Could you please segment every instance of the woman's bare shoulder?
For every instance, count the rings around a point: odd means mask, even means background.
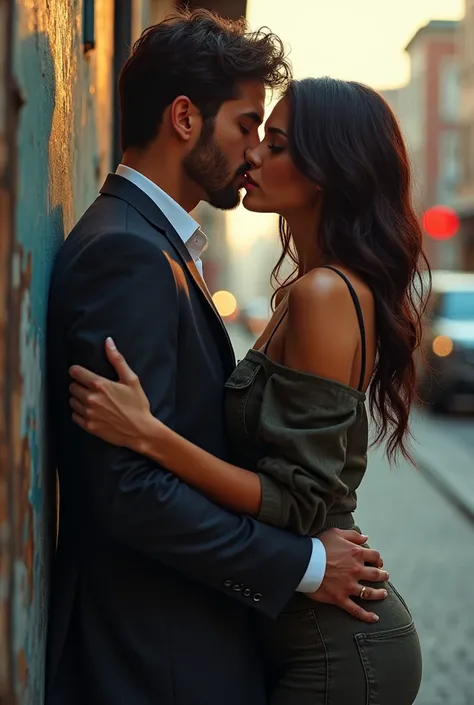
[[[355,352],[360,342],[360,331],[357,318],[354,314],[354,304],[344,280],[334,271],[322,268],[313,270],[294,283],[288,297],[288,318],[286,352],[286,361],[289,366],[349,384]],[[364,309],[371,305],[372,296],[369,288],[360,280],[341,268],[353,286]]]

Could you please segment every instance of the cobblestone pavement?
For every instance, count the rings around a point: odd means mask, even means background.
[[[368,472],[359,495],[358,523],[369,538],[371,545],[381,551],[392,581],[405,598],[414,616],[423,649],[424,667],[423,683],[415,705],[474,705],[474,526],[447,501],[421,474],[406,463],[391,470],[379,451],[372,451]]]
[[[368,471],[359,494],[358,522],[373,547],[381,551],[392,581],[405,598],[414,616],[423,649],[424,668],[423,683],[415,705],[474,705],[474,526],[427,477],[405,462],[391,469],[380,450],[370,450]],[[431,437],[436,439],[431,452],[436,455],[440,438],[455,439],[464,448],[474,447],[474,416],[436,416],[423,411],[424,427],[428,429],[422,440],[429,447]],[[253,340],[236,326],[231,326],[230,331],[238,360],[242,357]],[[466,463],[470,461],[474,488],[474,465],[469,453],[465,453]],[[468,476],[469,468],[465,468],[464,476]]]

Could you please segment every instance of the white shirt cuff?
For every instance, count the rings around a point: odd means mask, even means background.
[[[313,538],[312,541],[312,552],[307,569],[300,583],[295,591],[310,594],[316,592],[319,588],[324,578],[326,567],[326,554],[324,546],[319,539]]]

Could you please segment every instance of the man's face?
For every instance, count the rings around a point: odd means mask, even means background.
[[[245,157],[246,150],[255,148],[259,142],[258,127],[263,122],[265,94],[264,85],[258,81],[250,81],[240,84],[238,98],[223,103],[215,118],[204,121],[200,136],[194,147],[182,162],[189,177],[203,189],[210,204],[219,209],[227,210],[235,208],[240,202],[240,191],[245,183],[243,176],[249,167]]]

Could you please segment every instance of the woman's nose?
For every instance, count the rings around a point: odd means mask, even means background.
[[[254,168],[259,168],[261,165],[261,158],[258,149],[248,149],[245,154],[245,157],[248,163]]]

